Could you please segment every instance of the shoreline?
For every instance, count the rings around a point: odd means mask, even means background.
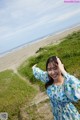
[[[53,33],[48,34],[39,38],[33,40],[29,42],[25,43],[22,44],[9,50],[5,51],[1,53],[0,54],[0,58],[8,54],[16,51],[24,47],[28,47],[27,46],[35,43],[43,40],[51,36],[54,36],[62,33],[68,30],[70,30],[80,26],[80,23],[76,25],[75,23],[75,26],[72,26],[68,28],[64,29],[62,29],[60,33],[60,30],[59,30]]]
[[[43,47],[47,45],[53,44],[57,44],[57,43],[61,42],[61,39],[67,36],[67,35],[72,33],[73,32],[80,30],[80,26],[78,25],[73,27],[60,32],[55,33],[54,35],[52,34],[42,38],[38,40],[32,42],[28,44],[26,44],[23,46],[21,46],[21,47],[11,51],[6,54],[1,56],[0,59],[0,72],[5,70],[7,69],[11,69],[15,70],[21,63],[31,56],[35,55],[36,51],[41,47]]]

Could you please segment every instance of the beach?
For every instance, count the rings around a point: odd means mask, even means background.
[[[0,72],[5,70],[8,69],[13,69],[13,70],[20,66],[21,63],[31,56],[35,55],[36,51],[40,49],[39,48],[43,47],[47,45],[53,44],[57,44],[57,43],[61,42],[61,39],[67,36],[67,35],[72,33],[73,32],[80,30],[80,26],[76,26],[78,27],[74,27],[70,29],[68,29],[62,32],[60,32],[54,35],[51,35],[47,37],[47,36],[44,38],[40,40],[24,46],[11,52],[6,54],[6,55],[0,57]]]

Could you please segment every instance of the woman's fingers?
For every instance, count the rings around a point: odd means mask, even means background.
[[[61,60],[57,57],[58,66],[62,74],[64,75],[66,72],[64,68],[64,64],[62,64]]]
[[[32,66],[32,69],[38,65],[36,64]]]
[[[57,60],[58,64],[62,64],[60,59],[57,57]]]

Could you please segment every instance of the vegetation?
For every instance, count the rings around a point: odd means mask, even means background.
[[[27,80],[28,79],[31,83],[36,84],[38,84],[40,86],[40,90],[43,91],[45,89],[43,83],[42,83],[34,78],[32,71],[32,66],[35,64],[42,69],[45,70],[46,62],[47,58],[53,55],[58,56],[62,61],[65,66],[65,67],[69,73],[74,75],[80,79],[80,31],[77,32],[72,33],[74,34],[69,35],[63,39],[63,40],[60,44],[54,45],[49,45],[43,48],[40,48],[36,53],[36,55],[31,57],[24,62],[18,69],[19,74],[21,74],[24,78],[25,76],[26,81],[25,81],[16,74],[11,70],[7,70],[2,72],[0,72],[0,112],[8,112],[9,116],[9,120],[17,120],[19,115],[20,108],[24,103],[29,104],[29,103],[34,96],[36,95],[37,91],[36,89],[35,89],[26,82]],[[76,105],[80,113],[80,100]],[[31,108],[30,108],[32,112],[33,112]],[[30,111],[27,112],[30,113]],[[36,110],[36,107],[35,108]],[[36,119],[36,116],[35,117]]]
[[[80,31],[76,32],[72,33],[74,34],[69,35],[63,39],[63,40],[60,44],[56,45],[49,45],[43,48],[41,48],[38,50],[36,55],[32,57],[31,57],[20,66],[18,70],[20,74],[21,74],[30,80],[30,82],[34,83],[35,85],[36,83],[39,84],[41,90],[44,90],[44,86],[41,82],[36,80],[33,75],[32,70],[32,66],[35,64],[37,64],[37,66],[44,70],[45,70],[46,66],[45,68],[46,64],[46,60],[49,59],[47,58],[54,55],[59,57],[62,61],[65,66],[65,67],[69,73],[73,74],[77,77],[80,78]]]
[[[65,66],[66,69],[69,73],[74,75],[80,79],[80,31],[76,32],[75,32],[71,34],[64,38],[60,44],[56,45],[49,45],[43,48],[41,48],[36,52],[37,54],[35,56],[31,57],[20,66],[18,70],[20,73],[21,74],[30,80],[30,82],[35,83],[33,84],[38,84],[40,86],[40,90],[43,91],[45,89],[43,84],[39,81],[36,80],[33,75],[32,70],[32,66],[35,64],[37,64],[37,66],[44,70],[45,70],[46,66],[45,68],[46,64],[46,60],[49,59],[47,58],[53,55],[58,56],[62,61]],[[80,101],[74,105],[78,108],[78,109],[80,113]]]
[[[27,84],[26,81],[24,81],[18,77],[15,73],[12,72],[14,71],[8,70],[5,71],[0,73],[0,112],[7,112],[9,116],[9,119],[7,120],[18,120],[19,112],[20,109],[19,109],[24,103],[25,105],[25,102],[28,104],[32,98],[33,98],[36,93],[36,90]]]

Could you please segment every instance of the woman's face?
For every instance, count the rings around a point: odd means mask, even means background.
[[[57,64],[53,62],[52,62],[48,64],[47,71],[50,77],[54,79],[54,80],[58,79],[61,74],[61,73],[59,69]]]

